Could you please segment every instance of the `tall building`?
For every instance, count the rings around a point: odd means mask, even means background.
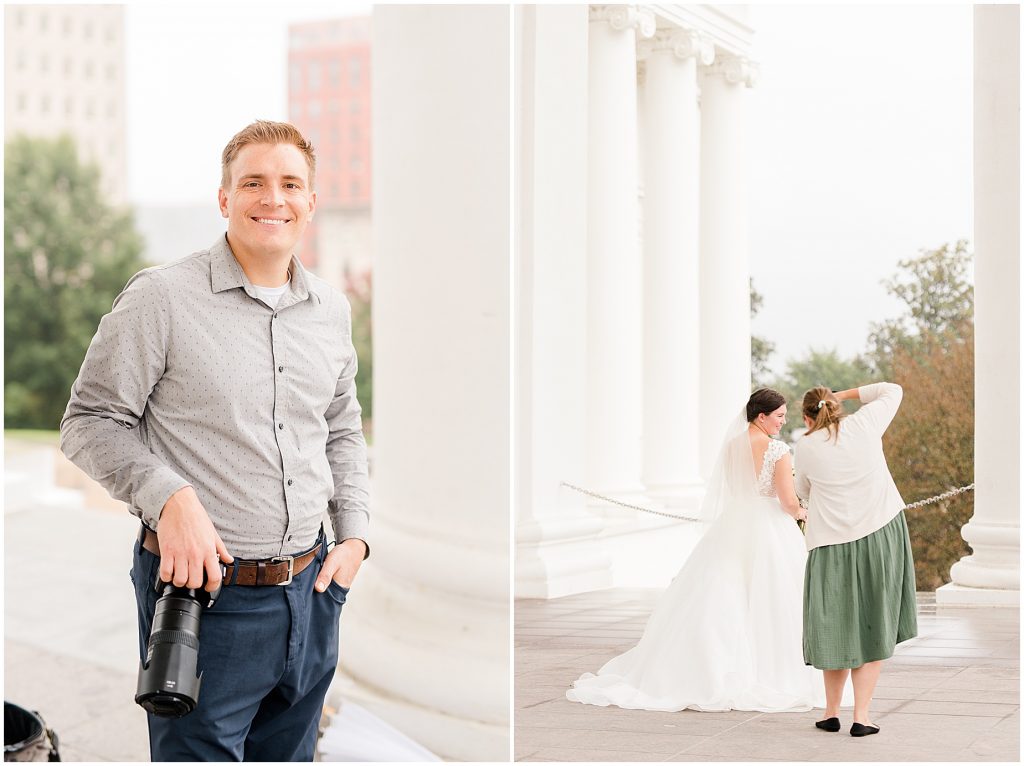
[[[78,147],[80,159],[98,164],[102,174],[101,187],[110,202],[121,205],[126,202],[125,28],[123,5],[5,5],[5,141],[17,134],[51,137],[66,133],[72,136]]]
[[[302,261],[324,278],[340,287],[345,287],[348,275],[367,271],[370,263],[371,149],[371,18],[362,17],[292,24],[289,28],[289,118],[313,143],[317,154],[316,188],[318,200],[317,213],[306,234],[301,253]]]

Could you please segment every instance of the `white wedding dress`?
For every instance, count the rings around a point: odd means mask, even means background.
[[[569,700],[595,705],[674,712],[688,708],[704,711],[746,710],[767,712],[802,711],[825,706],[821,672],[804,664],[802,653],[802,595],[806,547],[797,523],[781,507],[774,489],[775,462],[790,449],[784,442],[772,441],[756,476],[745,418],[740,417],[731,425],[714,470],[702,508],[702,517],[714,520],[656,606],[637,645],[606,663],[596,674],[583,674],[566,694]]]

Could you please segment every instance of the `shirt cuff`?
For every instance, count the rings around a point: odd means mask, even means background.
[[[335,540],[339,543],[355,538],[363,541],[367,548],[364,560],[369,557],[369,548],[368,537],[369,525],[368,514],[362,510],[351,509],[330,514],[335,534]]]
[[[145,524],[155,531],[157,527],[162,510],[169,498],[176,492],[183,488],[192,485],[169,468],[161,468],[154,472],[144,483],[133,499],[133,504],[138,510],[141,518]]]

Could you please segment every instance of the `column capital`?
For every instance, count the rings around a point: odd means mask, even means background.
[[[696,30],[678,28],[676,29],[658,29],[651,39],[641,41],[638,50],[638,58],[645,59],[657,52],[666,51],[670,53],[680,60],[695,58],[700,65],[709,66],[715,61],[715,48],[712,39],[706,34]]]
[[[589,22],[602,21],[608,22],[613,29],[621,31],[635,28],[640,38],[648,38],[655,34],[656,28],[655,16],[652,11],[633,5],[620,4],[616,5],[590,5]]]
[[[748,88],[755,87],[760,75],[760,65],[744,56],[724,55],[718,55],[712,65],[706,69],[708,74],[723,76],[728,83],[735,84],[743,84]]]

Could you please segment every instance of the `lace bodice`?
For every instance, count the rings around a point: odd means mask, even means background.
[[[765,453],[761,470],[757,480],[757,490],[759,495],[769,497],[776,497],[777,495],[774,484],[775,463],[791,450],[785,442],[777,440],[771,440]]]

